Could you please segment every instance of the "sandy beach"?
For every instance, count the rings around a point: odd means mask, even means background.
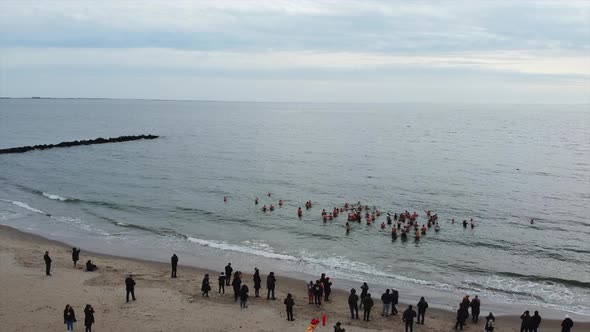
[[[0,291],[4,300],[0,302],[0,331],[64,331],[62,311],[66,304],[71,304],[76,311],[77,319],[76,330],[83,330],[83,309],[86,304],[92,304],[96,311],[93,331],[305,331],[311,319],[326,314],[328,318],[327,326],[318,326],[317,331],[332,331],[335,323],[340,320],[347,331],[404,331],[400,315],[385,318],[380,316],[381,309],[380,290],[373,294],[376,304],[372,313],[372,322],[352,321],[348,317],[347,293],[337,290],[333,293],[332,300],[321,308],[308,304],[304,281],[278,276],[276,301],[253,297],[252,276],[246,273],[243,279],[250,288],[249,308],[242,309],[234,302],[231,289],[226,289],[226,295],[218,295],[216,291],[218,273],[179,265],[178,279],[170,279],[168,264],[116,257],[85,252],[83,247],[78,268],[74,268],[71,258],[71,247],[5,226],[0,226]],[[427,311],[425,326],[415,325],[415,331],[453,331],[454,313],[434,309]],[[137,283],[136,290],[137,301],[126,303],[124,281],[127,273],[132,273]],[[516,317],[497,317],[497,331],[519,331],[520,320]],[[289,291],[295,298],[294,322],[287,321],[283,301]],[[205,273],[211,274],[212,291],[209,298],[203,298],[199,292],[202,278]],[[53,260],[52,276],[44,276],[43,252],[48,250]],[[100,268],[95,272],[84,272],[80,265],[90,258]],[[542,324],[543,330],[558,331],[559,322],[545,320]],[[464,331],[483,331],[483,320],[478,325],[468,324]],[[590,328],[590,323],[577,323],[574,329],[580,331]],[[235,268],[250,271],[235,261]],[[267,271],[261,271],[264,285]],[[397,307],[402,312],[407,305],[401,305]],[[481,313],[488,314],[484,306]]]

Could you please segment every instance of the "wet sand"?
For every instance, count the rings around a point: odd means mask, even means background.
[[[3,299],[0,303],[0,331],[64,331],[63,310],[66,304],[72,305],[76,311],[76,331],[83,330],[83,309],[86,304],[92,304],[95,309],[95,331],[304,331],[312,318],[326,314],[328,318],[327,326],[318,326],[317,331],[333,331],[332,326],[339,320],[347,331],[404,331],[401,314],[407,305],[399,305],[400,314],[387,318],[379,316],[382,308],[380,297],[384,289],[373,293],[375,304],[370,323],[360,320],[350,321],[347,303],[348,292],[333,290],[331,301],[319,308],[308,304],[305,281],[277,275],[277,301],[255,298],[251,273],[244,273],[243,280],[250,289],[249,308],[240,310],[239,303],[234,302],[231,286],[226,286],[226,295],[217,294],[217,281],[218,273],[193,267],[183,266],[181,256],[177,279],[170,278],[170,268],[167,264],[86,252],[83,247],[77,269],[73,267],[70,246],[35,235],[22,232],[7,226],[0,226],[0,293]],[[446,310],[431,309],[427,311],[425,325],[414,325],[415,331],[454,332],[455,314]],[[503,316],[496,319],[496,331],[519,331],[520,319],[516,316]],[[126,303],[124,280],[127,273],[132,273],[137,283],[136,292],[137,301]],[[283,301],[287,293],[292,293],[295,299],[294,322],[287,321]],[[200,291],[201,282],[205,273],[210,273],[212,290],[209,298],[202,297]],[[47,249],[53,261],[52,276],[45,276],[43,254]],[[544,320],[541,326],[544,331],[559,331],[560,321]],[[90,258],[100,269],[95,272],[84,272],[81,267]],[[464,331],[483,331],[484,318],[476,325],[468,323]],[[575,323],[573,331],[590,330],[590,323]],[[250,272],[254,267],[239,266],[239,262],[233,262],[234,269]],[[261,294],[266,295],[265,281],[268,271],[260,271],[263,280]],[[487,312],[484,305],[481,311],[485,316]]]

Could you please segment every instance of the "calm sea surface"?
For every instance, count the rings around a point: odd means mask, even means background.
[[[0,148],[103,137],[149,133],[163,136],[157,140],[87,146],[0,156],[0,223],[98,251],[166,261],[173,251],[179,253],[182,262],[220,270],[229,260],[240,270],[249,271],[255,266],[304,277],[326,272],[341,284],[367,281],[371,285],[387,285],[405,290],[439,295],[441,306],[450,306],[465,293],[478,294],[487,301],[539,306],[590,315],[590,105],[583,105],[357,104],[240,103],[119,100],[30,100],[0,99]],[[358,201],[386,212],[417,211],[419,224],[426,223],[424,209],[438,214],[442,229],[438,234],[431,231],[418,242],[391,241],[389,230],[380,230],[384,215],[372,226],[354,223],[349,236],[344,233],[345,214],[325,224],[321,221],[320,210]],[[316,204],[299,221],[295,211],[309,199]],[[474,230],[450,223],[450,219],[477,221]],[[264,214],[259,207],[273,202],[277,210]],[[260,206],[254,206],[254,197],[260,197]],[[278,208],[279,198],[286,203]]]

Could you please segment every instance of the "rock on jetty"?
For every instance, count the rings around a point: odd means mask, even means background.
[[[17,147],[16,148],[0,149],[0,154],[17,153],[22,153],[34,150],[42,150],[54,148],[69,147],[85,145],[100,144],[131,141],[143,139],[155,139],[159,137],[158,135],[149,135],[123,136],[112,138],[104,138],[100,137],[95,139],[89,140],[85,140],[66,142],[62,142],[58,144],[47,144],[31,146]]]

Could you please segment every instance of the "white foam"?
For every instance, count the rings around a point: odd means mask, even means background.
[[[223,242],[205,240],[192,237],[186,237],[189,241],[200,245],[223,250],[227,250],[250,254],[263,257],[277,259],[293,261],[299,260],[293,256],[282,254],[278,254],[273,252],[249,247],[230,244]]]
[[[43,192],[42,195],[50,199],[54,200],[65,201],[69,200],[69,198],[66,198],[59,195],[45,192]]]
[[[34,208],[23,202],[17,201],[13,201],[1,199],[0,201],[3,201],[20,207],[30,211],[33,212],[41,214],[47,215],[46,213],[38,209]]]

